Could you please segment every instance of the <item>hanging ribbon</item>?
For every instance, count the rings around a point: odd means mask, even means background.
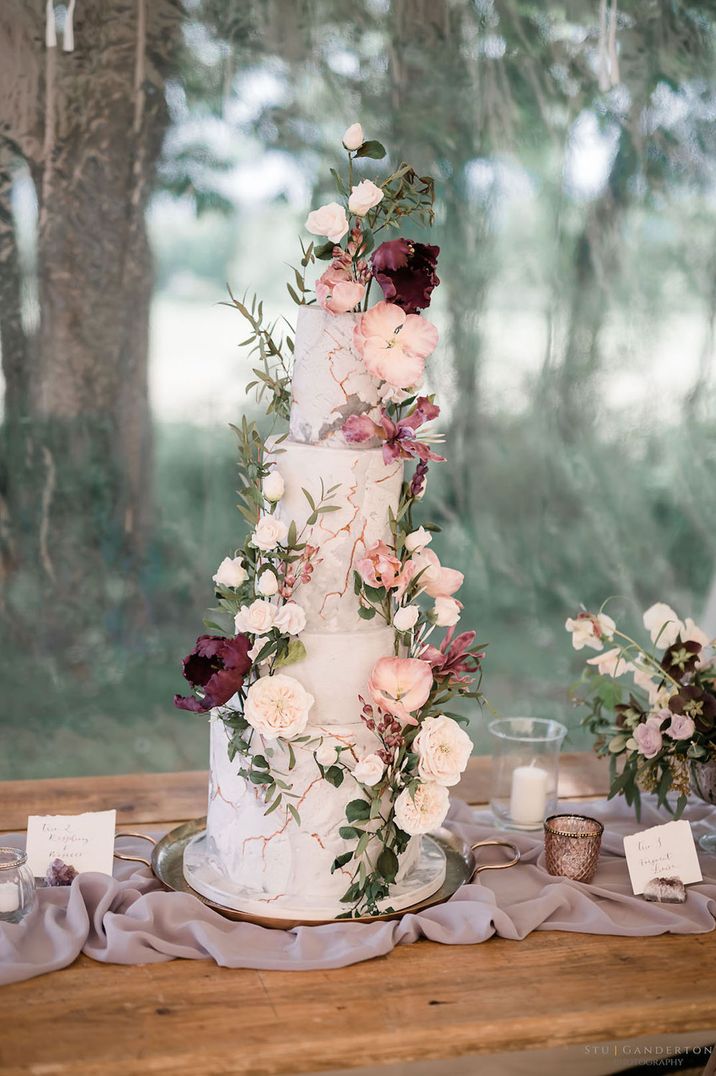
[[[72,52],[74,49],[74,39],[73,20],[76,0],[70,0],[67,9],[63,32],[63,50],[66,52]]]
[[[55,48],[57,45],[57,38],[55,17],[53,0],[47,0],[46,7],[45,43],[47,48]]]
[[[63,51],[68,52],[74,51],[74,30],[73,23],[76,0],[69,0],[66,11],[62,33],[63,39]],[[45,44],[48,49],[57,47],[57,30],[54,6],[54,0],[47,0],[46,7]]]

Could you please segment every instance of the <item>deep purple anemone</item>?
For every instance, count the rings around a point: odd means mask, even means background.
[[[183,661],[183,675],[193,689],[201,691],[201,697],[175,695],[174,703],[178,708],[199,713],[206,712],[215,707],[224,705],[242,686],[246,675],[251,667],[251,661],[247,654],[252,645],[247,635],[239,634],[234,637],[203,635],[198,637],[193,651]]]
[[[424,244],[403,238],[383,242],[373,253],[371,259],[372,271],[382,290],[386,300],[399,306],[409,314],[416,313],[430,305],[431,293],[439,283],[436,268],[440,247]]]

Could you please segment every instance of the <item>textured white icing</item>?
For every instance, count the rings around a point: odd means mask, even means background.
[[[296,766],[288,772],[288,757],[280,742],[261,744],[259,737],[256,750],[274,749],[271,764],[284,772],[298,798],[291,800],[301,815],[300,827],[282,806],[266,817],[260,786],[253,786],[237,775],[240,759],[229,762],[227,751],[227,734],[221,718],[213,716],[211,722],[211,769],[207,829],[209,851],[233,883],[245,886],[271,899],[293,896],[328,897],[336,901],[335,913],[344,910],[338,902],[350,883],[350,871],[347,867],[331,875],[331,867],[336,857],[354,847],[355,841],[346,843],[337,830],[346,823],[345,808],[348,801],[361,797],[361,788],[349,774],[337,789],[321,778],[314,756],[317,745],[295,746]],[[361,722],[329,727],[311,724],[307,731],[313,736],[323,738],[323,746],[355,744],[355,755],[360,756],[376,749],[379,745],[375,736]],[[419,840],[412,838],[400,861],[399,879],[415,864],[419,851]]]
[[[295,441],[309,444],[346,445],[340,429],[347,416],[376,409],[378,402],[378,383],[368,372],[353,346],[353,335],[357,314],[335,315],[317,306],[300,306],[297,319],[289,436]]]
[[[389,626],[375,627],[373,622],[361,621],[363,630],[352,633],[301,633],[301,640],[306,648],[306,657],[283,670],[300,681],[306,690],[314,696],[315,701],[310,714],[311,723],[332,726],[358,721],[360,712],[359,695],[368,698],[367,682],[373,666],[380,657],[392,656],[394,652],[394,630]]]
[[[275,513],[287,523],[295,521],[300,534],[312,510],[302,490],[306,488],[317,504],[320,497],[322,479],[325,490],[340,484],[330,502],[339,506],[339,510],[319,516],[318,521],[303,532],[302,540],[319,547],[318,559],[311,580],[295,589],[294,599],[306,610],[307,630],[350,631],[364,629],[368,623],[358,616],[358,601],[353,588],[354,564],[379,539],[390,543],[389,508],[397,512],[403,476],[402,461],[384,463],[381,449],[358,450],[297,444],[287,440],[278,447],[282,450],[275,458],[285,483],[285,493]]]

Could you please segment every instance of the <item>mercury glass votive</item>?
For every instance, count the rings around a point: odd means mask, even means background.
[[[544,823],[546,868],[551,875],[564,877],[577,881],[588,883],[593,879],[597,867],[603,830],[602,823],[591,817],[572,814],[550,816]]]
[[[0,921],[17,923],[29,912],[35,902],[35,883],[33,875],[27,863],[27,855],[22,851],[9,847],[0,847]]]
[[[552,720],[527,717],[514,717],[493,720],[488,727],[492,743],[492,784],[490,804],[496,822],[503,828],[513,830],[541,830],[546,816],[556,810],[560,748],[567,731],[564,725]]]

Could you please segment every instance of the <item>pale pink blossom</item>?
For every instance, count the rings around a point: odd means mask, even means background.
[[[400,719],[405,724],[417,725],[417,721],[412,713],[421,709],[428,699],[433,683],[432,671],[428,663],[419,659],[392,657],[385,657],[378,660],[371,671],[368,686],[375,703],[385,711]]]
[[[662,748],[663,739],[660,729],[662,717],[652,715],[644,722],[637,725],[633,731],[633,737],[636,742],[639,753],[648,759],[654,758]]]
[[[370,180],[364,179],[359,183],[352,187],[348,205],[349,211],[358,216],[364,216],[369,210],[377,205],[383,200],[384,194],[383,190]]]
[[[708,647],[712,641],[706,633],[696,624],[692,618],[685,618],[684,623],[684,628],[681,633],[681,638],[682,642],[696,642],[703,648]]]
[[[671,646],[684,629],[684,625],[675,612],[668,604],[659,602],[654,604],[647,609],[643,616],[643,625],[650,633],[652,643],[657,644],[665,649]]]
[[[682,714],[671,714],[670,711],[666,711],[664,716],[670,716],[670,723],[665,730],[666,734],[675,740],[685,740],[689,739],[694,735],[695,729],[695,722],[690,716]]]
[[[410,562],[414,567],[414,574],[422,573],[417,582],[421,591],[434,598],[450,597],[461,587],[465,576],[457,570],[442,566],[436,553],[432,549],[423,548],[412,557]]]
[[[324,236],[336,245],[349,230],[349,226],[344,207],[335,202],[330,202],[309,213],[305,227],[312,235]]]
[[[434,781],[420,782],[412,795],[407,787],[400,793],[395,802],[395,820],[398,827],[411,836],[427,833],[441,825],[445,818],[449,807],[449,795],[447,787]]]
[[[355,329],[354,343],[368,370],[372,375],[399,388],[405,388],[418,385],[422,381],[426,359],[434,350],[438,341],[438,332],[434,325],[419,314],[406,315],[402,309],[394,304],[382,301],[361,315]]]
[[[354,123],[347,128],[343,135],[342,142],[345,148],[350,151],[355,151],[359,149],[365,140],[362,125],[359,123]]]
[[[365,285],[352,279],[348,270],[343,267],[332,264],[322,275],[316,283],[316,296],[319,303],[323,308],[334,314],[340,314],[350,312],[361,302],[365,292]]]
[[[314,698],[295,678],[280,673],[270,676],[261,677],[249,688],[245,702],[244,715],[249,724],[266,740],[274,740],[278,738],[289,739],[304,732],[308,721],[309,712],[314,702]]]
[[[575,650],[580,650],[587,646],[596,650],[603,650],[603,639],[612,640],[616,626],[612,618],[603,613],[593,614],[586,612],[582,612],[575,618],[568,618],[565,624],[565,629],[572,633],[572,642]]]
[[[373,587],[381,587],[390,588],[394,586],[398,579],[401,569],[401,562],[395,555],[393,550],[382,541],[378,541],[356,562],[355,567],[364,582]]]
[[[433,610],[433,615],[435,619],[435,624],[440,627],[450,627],[456,625],[460,618],[462,607],[462,603],[451,597],[440,596],[435,599]]]
[[[600,675],[606,676],[617,677],[625,674],[629,672],[634,672],[634,668],[633,664],[624,658],[619,648],[617,647],[603,652],[587,660],[587,664],[595,666]]]

